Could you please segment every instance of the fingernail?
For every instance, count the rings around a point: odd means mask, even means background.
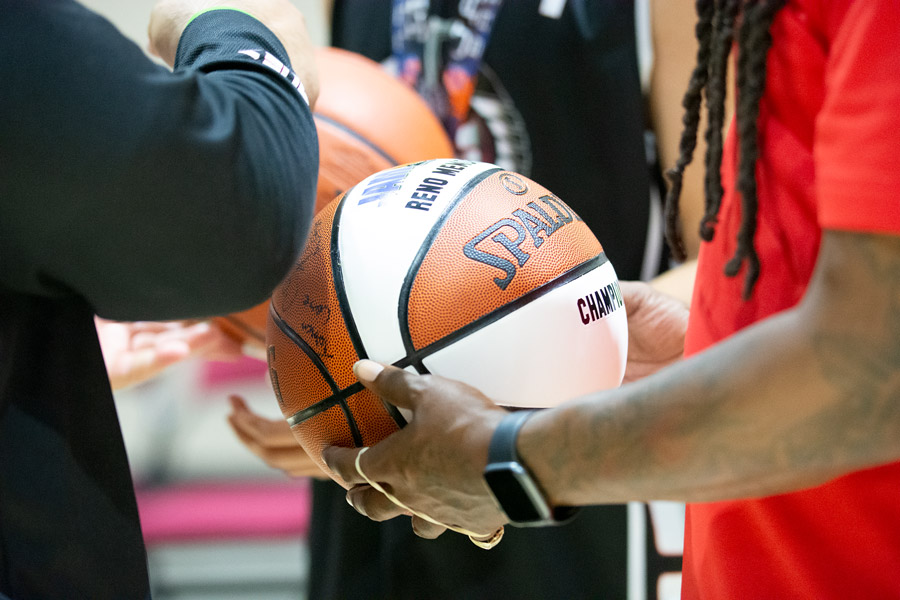
[[[364,516],[368,516],[364,509],[360,506],[356,505],[351,497],[354,494],[352,489],[346,493],[346,499],[348,503],[355,511]]]
[[[212,326],[210,322],[207,321],[203,321],[189,326],[193,333],[205,333],[211,330]]]
[[[353,371],[356,377],[362,382],[373,382],[381,371],[383,371],[384,366],[377,362],[365,359],[356,362],[353,366]]]

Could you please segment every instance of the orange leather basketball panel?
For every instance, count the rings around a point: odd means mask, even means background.
[[[320,84],[320,93],[314,112],[341,123],[377,145],[399,164],[434,158],[453,157],[453,148],[441,124],[418,94],[408,86],[384,71],[379,64],[359,54],[335,48],[317,48],[316,55]]]
[[[213,322],[228,335],[237,342],[254,344],[263,347],[265,343],[266,322],[268,313],[269,302],[268,300],[247,310],[225,316],[213,318]]]
[[[364,446],[372,445],[398,430],[399,428],[388,413],[379,397],[368,389],[364,389],[347,399],[347,403],[355,417],[363,442]]]
[[[409,330],[414,347],[421,348],[440,339],[473,321],[541,286],[600,253],[602,247],[590,229],[559,199],[542,186],[519,175],[502,171],[491,175],[481,182],[460,201],[438,233],[421,263],[411,288],[408,309]],[[447,285],[447,281],[465,284]]]
[[[291,336],[299,337],[320,359],[339,391],[357,383],[351,367],[358,359],[343,317],[335,288],[331,264],[331,242],[332,224],[340,200],[326,206],[314,221],[306,247],[289,275],[273,294],[272,305],[276,314],[293,333],[289,336],[275,318],[269,318],[267,334],[270,372],[283,415],[287,418],[319,402],[334,396],[334,389],[316,364]],[[340,406],[334,406],[292,427],[295,436],[309,455],[323,467],[321,452],[326,445],[354,447],[355,443],[346,415]],[[371,391],[364,390],[347,399],[347,404],[353,414],[364,444],[373,444],[398,429],[380,401]]]
[[[327,467],[321,457],[323,449],[329,445],[337,445],[347,447],[353,447],[352,435],[341,406],[334,406],[329,409],[303,422],[292,427],[292,432],[308,455],[316,462],[318,466],[333,477],[337,477]]]
[[[453,148],[439,121],[416,92],[384,71],[379,64],[355,53],[335,48],[324,47],[315,50],[319,73],[320,91],[314,115],[319,142],[320,161],[315,214],[339,195],[369,175],[395,165],[433,158],[453,157]],[[239,343],[262,343],[268,307],[266,303],[246,311],[213,321]],[[373,145],[382,150],[388,157],[374,149]]]
[[[283,415],[287,418],[321,400],[332,396],[331,388],[327,380],[306,353],[272,322],[267,332],[268,348],[267,353],[271,383]]]
[[[395,166],[393,162],[375,149],[362,138],[325,119],[314,115],[318,135],[320,159],[318,178],[317,196],[315,213],[317,213],[333,199],[366,177],[378,171]]]
[[[350,368],[358,358],[344,322],[334,287],[331,265],[331,225],[338,202],[334,202],[326,207],[314,221],[304,250],[289,275],[275,291],[272,300],[274,308],[284,321],[313,348],[331,374],[340,389],[357,382]]]

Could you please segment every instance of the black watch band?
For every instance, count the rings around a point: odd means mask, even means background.
[[[488,463],[484,472],[485,479],[497,503],[513,526],[534,526],[555,525],[563,523],[575,516],[579,509],[575,507],[552,507],[547,503],[546,496],[525,465],[521,462],[516,446],[519,431],[526,421],[537,411],[533,410],[518,410],[504,417],[493,434],[488,451]]]

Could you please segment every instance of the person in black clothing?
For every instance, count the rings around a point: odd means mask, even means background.
[[[266,298],[294,261],[305,240],[314,205],[318,150],[309,104],[318,92],[303,16],[286,0],[237,1],[229,5],[249,11],[214,10],[190,17],[205,5],[197,0],[168,1],[155,7],[151,29],[151,46],[174,67],[174,74],[155,64],[104,20],[72,0],[0,1],[0,322],[0,598],[144,598],[149,596],[145,553],[127,460],[94,323],[95,315],[117,321],[199,318],[249,307]]]
[[[574,209],[600,240],[619,276],[624,279],[649,278],[659,273],[663,256],[661,230],[650,231],[652,178],[645,151],[645,107],[639,74],[633,2],[583,2],[581,15],[572,1],[558,18],[541,14],[538,0],[490,1],[468,4],[456,0],[423,2],[334,0],[331,44],[389,63],[399,76],[417,87],[444,122],[460,156],[493,162],[540,182]],[[565,598],[569,600],[627,597],[627,513],[625,505],[591,507],[565,528],[508,531],[502,544],[487,552],[472,545],[465,536],[450,534],[433,541],[418,539],[405,519],[373,524],[348,508],[344,490],[330,481],[315,481],[310,536],[310,597],[321,600],[356,599],[418,599]],[[442,84],[452,76],[471,75],[475,83],[465,116],[453,114],[454,93]],[[476,43],[463,44],[461,38],[484,41],[482,56]]]
[[[377,59],[418,89],[441,118],[454,141],[458,156],[491,162],[533,178],[565,200],[594,231],[622,279],[650,279],[665,268],[661,229],[654,225],[653,193],[659,174],[645,152],[648,107],[661,101],[646,97],[639,74],[636,3],[617,0],[553,2],[534,0],[463,2],[456,0],[333,0],[332,44]],[[657,554],[652,527],[636,545],[639,565],[629,555],[629,519],[625,505],[591,507],[565,528],[508,531],[503,543],[488,553],[472,545],[466,537],[450,533],[435,541],[418,540],[405,519],[375,524],[348,508],[344,490],[330,480],[313,481],[313,509],[309,541],[311,558],[309,596],[318,600],[448,598],[626,598],[631,592],[655,598],[661,573],[680,571],[680,557]],[[236,398],[230,420],[240,439],[267,463],[295,476],[315,474],[317,468],[304,459],[286,425],[253,414]],[[679,95],[692,63],[694,46],[687,27],[687,42],[682,49],[667,45],[658,62],[684,56],[683,69],[669,69],[677,81],[672,92]],[[680,113],[676,96],[673,132],[680,132]],[[449,89],[447,83],[467,79],[473,85]]]

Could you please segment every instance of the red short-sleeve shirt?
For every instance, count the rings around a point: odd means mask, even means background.
[[[739,198],[733,190],[736,170],[736,140],[732,132],[727,139],[722,171],[726,190],[714,241],[702,246],[686,346],[689,354],[698,352],[742,328],[797,304],[805,291],[816,260],[822,228],[900,234],[900,0],[792,0],[778,13],[772,27],[773,45],[768,57],[766,91],[760,107],[759,129],[761,156],[757,166],[759,206],[756,245],[762,266],[752,299],[742,301],[743,274],[731,279],[722,275],[724,264],[733,256],[741,217]],[[863,471],[810,490],[757,500],[696,504],[688,507],[683,583],[683,598],[900,598],[900,464]]]

